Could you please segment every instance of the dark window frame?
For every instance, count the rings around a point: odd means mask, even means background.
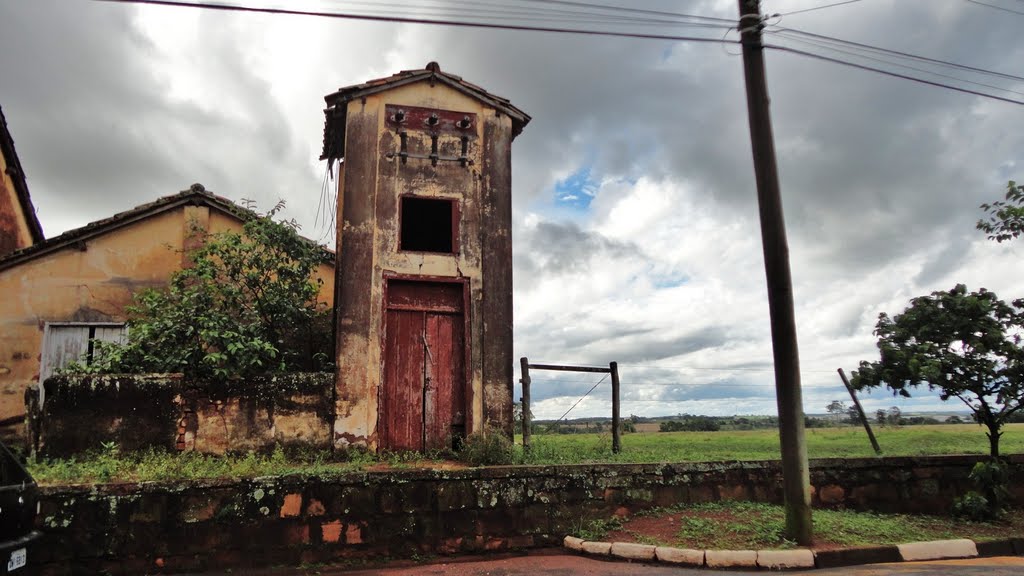
[[[403,253],[449,255],[460,255],[459,235],[460,225],[460,204],[459,199],[453,198],[428,196],[412,193],[406,193],[399,196],[398,209],[398,244],[397,251]],[[442,251],[410,249],[403,246],[403,233],[406,222],[405,203],[407,199],[443,203],[449,203],[451,210],[450,215],[451,251]]]

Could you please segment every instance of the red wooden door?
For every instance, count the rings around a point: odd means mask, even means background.
[[[465,424],[465,342],[461,284],[391,281],[388,286],[388,298],[385,323],[382,394],[379,419],[381,447],[395,450],[419,450],[440,449],[450,445],[452,436],[463,432]]]

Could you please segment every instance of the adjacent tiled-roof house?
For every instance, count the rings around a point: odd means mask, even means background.
[[[212,233],[238,229],[256,214],[226,199],[206,191],[201,185],[193,185],[190,189],[89,224],[0,257],[0,335],[0,431],[9,435],[20,433],[25,416],[25,390],[71,360],[88,359],[89,341],[119,339],[125,330],[125,307],[138,289],[166,284],[172,273],[188,263],[188,250],[197,237],[191,233],[195,226]],[[325,250],[325,260],[317,274],[323,281],[320,300],[333,306],[334,282],[333,254]]]
[[[9,131],[2,109],[0,109],[0,258],[16,250],[27,247],[44,240],[43,232],[34,210],[29,193],[26,179],[14,146],[14,141]]]

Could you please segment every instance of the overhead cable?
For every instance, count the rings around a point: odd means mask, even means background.
[[[570,407],[558,420],[559,422],[563,419],[584,399],[592,392],[603,382],[607,379],[610,374],[606,374],[603,378],[596,383],[593,387]]]
[[[847,0],[843,1],[825,5],[812,7],[810,8],[802,9],[780,14],[778,16],[789,16],[797,14],[819,10],[853,3],[861,1],[862,0]]]
[[[973,90],[890,71],[880,68],[869,66],[806,51],[785,46],[767,45],[763,47],[795,54],[864,70],[934,86],[1014,104],[1024,105],[1024,101],[1007,98]]]
[[[1018,95],[1024,96],[1024,92],[1001,87],[990,84],[978,82],[939,72],[879,58],[835,47],[822,42],[791,36],[781,32],[777,37],[781,37],[793,41],[815,46],[857,58],[860,58],[919,72],[945,78],[964,83]]]
[[[418,17],[298,10],[179,0],[94,0],[103,2],[196,8],[224,11],[290,15],[314,16],[341,19],[496,29],[575,34],[597,36],[725,44],[738,44],[742,43],[723,38],[586,29],[490,22],[480,22],[445,19],[431,19]],[[1014,104],[1024,104],[1024,101],[1017,100],[862,64],[786,46],[765,44],[763,47],[800,55],[846,66],[875,72],[920,83]],[[822,40],[905,57],[1020,81],[1024,78],[1007,74],[877,47],[788,28],[778,27],[767,32],[785,31]],[[528,0],[526,1],[635,12],[660,12],[626,8],[566,0]],[[664,13],[679,17],[688,17],[719,21],[724,19],[672,13]],[[676,23],[680,25],[691,25],[687,23]],[[957,79],[962,82],[973,82]]]
[[[724,40],[714,37],[698,37],[582,29],[492,23],[488,22],[473,22],[450,20],[436,20],[421,18],[348,13],[281,9],[201,2],[192,2],[177,0],[93,0],[100,2],[196,8],[233,12],[243,12],[284,15],[311,16],[340,19],[449,26],[458,27],[473,27],[477,28],[576,34],[598,36],[622,37],[659,40],[713,43],[738,43],[735,41]]]
[[[977,0],[966,0],[969,2],[978,5],[998,10],[1020,15],[1024,15],[1024,12],[1011,9],[996,5],[991,4]]]
[[[1024,77],[962,64],[881,47],[851,41],[791,28],[780,27],[765,31],[769,34],[779,31],[789,32],[822,40],[884,53],[947,66],[959,69],[1020,81],[1024,81]]]

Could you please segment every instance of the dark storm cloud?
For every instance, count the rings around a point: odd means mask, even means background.
[[[0,72],[4,79],[0,94],[41,217],[56,213],[74,214],[80,224],[188,187],[198,180],[214,191],[233,198],[272,196],[282,166],[303,167],[283,113],[269,95],[268,86],[247,71],[240,47],[218,28],[223,22],[211,15],[201,15],[197,32],[207,50],[201,64],[211,71],[208,102],[198,103],[172,99],[173,81],[160,74],[162,62],[151,43],[134,27],[132,7],[91,2],[7,2],[0,4],[0,21],[5,23],[0,40]],[[217,102],[229,90],[236,96],[230,105]]]
[[[634,244],[614,240],[597,233],[584,230],[573,222],[553,222],[543,221],[517,235],[517,244],[525,249],[516,253],[515,264],[518,272],[530,276],[539,273],[547,275],[565,275],[585,273],[589,270],[591,261],[595,258],[605,258],[618,259],[641,256],[640,251]]]
[[[951,229],[971,230],[979,195],[988,188],[996,195],[1000,189],[989,175],[1008,160],[1023,163],[1024,133],[1002,129],[1003,122],[985,122],[976,116],[974,97],[776,52],[768,52],[768,69],[787,221],[793,241],[811,257],[813,264],[857,273],[947,241]],[[755,200],[740,60],[713,46],[518,33],[457,31],[440,35],[435,48],[467,77],[488,78],[491,85],[535,117],[517,143],[516,182],[521,201],[547,191],[552,184],[550,166],[591,161],[596,179],[664,175],[693,183],[707,197],[734,207],[737,217],[752,218]],[[939,7],[910,2],[863,4],[843,12],[784,20],[784,25],[988,68],[1007,69],[1021,51],[1017,27],[967,3]],[[769,41],[833,55],[825,50],[769,35]],[[1011,104],[996,104],[995,114],[1018,114]],[[456,47],[476,45],[471,53]]]
[[[775,394],[773,387],[762,385],[741,383],[733,380],[725,380],[704,384],[690,384],[684,383],[661,385],[657,386],[657,392],[653,399],[661,402],[673,402],[719,400],[723,401],[735,399],[750,400],[774,400]],[[626,398],[630,400],[652,399],[627,390]]]

